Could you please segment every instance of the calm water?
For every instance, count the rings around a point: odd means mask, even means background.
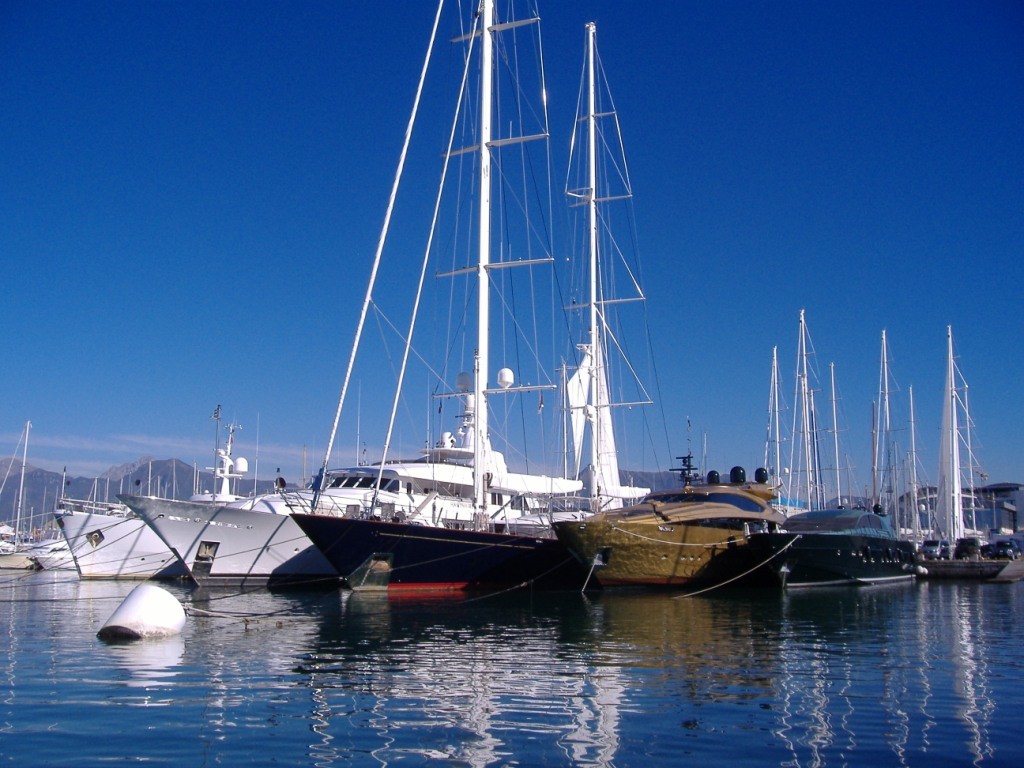
[[[1024,585],[938,584],[796,593],[719,594],[681,599],[668,595],[513,594],[472,601],[393,600],[341,593],[204,593],[167,586],[190,609],[185,632],[175,639],[108,646],[95,634],[134,585],[113,582],[83,583],[62,574],[0,574],[0,764],[89,766],[123,762],[176,765],[533,766],[636,766],[698,764],[729,766],[1019,766],[1024,760],[1024,668],[1019,649],[1024,623]]]

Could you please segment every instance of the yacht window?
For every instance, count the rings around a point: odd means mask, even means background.
[[[875,514],[862,515],[858,522],[858,527],[868,529],[881,529],[882,527],[881,522]]]
[[[687,503],[691,504],[706,503],[714,503],[725,504],[746,512],[759,512],[763,510],[763,506],[756,500],[739,494],[714,492],[696,492],[694,493],[669,493],[652,495],[649,500],[667,503]]]

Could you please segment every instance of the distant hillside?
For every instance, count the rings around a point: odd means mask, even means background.
[[[144,457],[135,462],[111,468],[99,478],[67,477],[64,497],[83,499],[114,500],[118,493],[133,493],[184,499],[192,495],[196,483],[193,467],[177,459],[158,460],[151,457]],[[26,518],[32,517],[34,526],[38,527],[49,521],[56,501],[61,496],[62,474],[33,467],[29,462],[25,470],[23,514]],[[0,481],[7,477],[0,496],[0,522],[13,521],[16,516],[18,491],[21,481],[21,462],[16,459],[0,459]],[[207,492],[213,489],[213,474],[200,469],[198,485],[200,491]],[[253,479],[249,477],[237,481],[236,493],[247,495],[253,491]],[[273,490],[273,476],[260,480],[256,489],[259,494]]]

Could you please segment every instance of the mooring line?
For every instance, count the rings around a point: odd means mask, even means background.
[[[725,581],[694,592],[675,596],[673,599],[686,598],[696,596],[727,585],[747,575],[770,562],[784,552],[803,536],[797,534],[793,539],[777,552],[773,554],[765,560],[746,571]]]

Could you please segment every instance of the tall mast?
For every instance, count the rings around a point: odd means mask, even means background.
[[[587,54],[588,84],[588,105],[587,109],[588,139],[587,162],[588,180],[589,290],[589,342],[593,369],[591,385],[595,391],[599,386],[599,377],[605,376],[599,336],[597,303],[598,299],[598,248],[596,114],[595,50],[596,42],[596,25],[591,22],[586,25],[588,43]],[[596,410],[602,405],[593,398],[591,402],[594,406],[590,446],[592,477],[591,499],[599,505],[601,490],[598,485],[599,451],[601,444],[601,414]]]
[[[890,411],[889,371],[886,330],[883,328],[881,340],[881,356],[879,390],[879,399],[880,407],[877,417],[877,440],[875,452],[875,481],[878,493],[885,496],[886,502],[882,505],[885,512],[890,512],[894,489]],[[880,502],[876,497],[875,502]]]
[[[586,493],[591,511],[620,507],[624,498],[634,498],[644,494],[647,489],[621,485],[611,412],[613,406],[650,404],[642,383],[635,379],[642,396],[636,403],[612,402],[609,378],[609,349],[614,346],[623,354],[610,323],[607,308],[615,304],[644,299],[635,273],[624,264],[635,298],[610,297],[605,294],[605,279],[618,253],[617,243],[606,233],[610,228],[610,218],[603,218],[609,210],[604,204],[631,198],[631,193],[624,149],[609,85],[603,75],[598,52],[595,22],[585,24],[584,85],[581,89],[570,149],[572,187],[567,183],[566,194],[584,209],[580,222],[584,229],[583,241],[587,248],[584,294],[579,306],[583,329],[578,348],[581,354],[577,371],[568,382],[567,400],[571,414],[576,472],[578,476],[586,455],[589,459]],[[614,125],[614,138],[602,132],[602,126]],[[624,368],[636,378],[636,372],[627,360],[623,359]],[[624,185],[614,195],[611,188],[618,183]],[[601,159],[605,154],[612,155],[607,162]],[[588,433],[590,443],[584,447]]]
[[[813,395],[810,387],[808,357],[809,358],[805,312],[802,308],[799,315],[799,329],[796,394],[794,400],[800,405],[794,412],[794,423],[792,433],[800,436],[801,460],[796,469],[804,472],[803,491],[809,510],[818,508],[817,467],[816,463],[817,453],[817,442],[813,432],[816,427],[812,416],[813,408]],[[790,451],[796,450],[796,439]],[[800,420],[798,429],[796,422],[798,415]]]
[[[474,362],[473,390],[474,470],[474,499],[477,513],[486,517],[487,507],[487,489],[484,482],[488,420],[486,394],[489,365],[489,302],[488,269],[490,261],[491,195],[491,159],[490,155],[493,75],[493,0],[482,0],[481,55],[480,133],[479,140],[479,218],[477,278],[478,285],[477,350]]]
[[[944,529],[943,533],[952,541],[963,536],[964,529],[963,516],[962,483],[960,468],[958,396],[956,390],[956,369],[953,354],[951,326],[947,326],[947,369],[943,411],[941,443],[941,455],[939,471],[939,484],[937,498],[937,516]]]
[[[21,529],[24,501],[24,485],[25,471],[27,460],[27,449],[31,425],[31,421],[26,421],[24,437],[23,452],[23,458],[22,462],[16,514],[15,529],[16,537],[21,538]]]
[[[914,410],[913,389],[912,384],[909,389],[910,425],[910,502],[912,539],[916,544],[920,538],[918,506],[918,488],[916,446],[916,432]]]
[[[837,505],[842,506],[843,504],[841,490],[841,472],[838,433],[837,414],[837,407],[835,383],[834,363],[830,363],[831,394],[832,406],[832,421],[835,463],[836,493]]]
[[[976,470],[975,459],[972,446],[972,427],[970,415],[968,393],[969,385],[961,376],[963,392],[963,405],[965,446],[967,453],[967,480],[969,484],[969,493],[968,500],[972,533],[977,530],[976,511],[976,497],[975,486]]]
[[[779,375],[777,355],[778,349],[777,345],[772,348],[772,361],[769,403],[769,423],[766,441],[764,463],[776,485],[782,485],[782,478],[780,452],[779,397]]]

